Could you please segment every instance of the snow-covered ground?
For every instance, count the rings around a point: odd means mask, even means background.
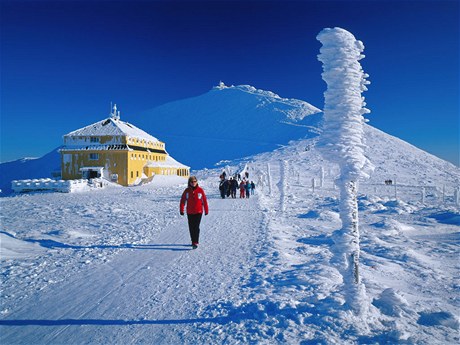
[[[366,125],[369,156],[376,169],[371,179],[360,183],[361,275],[367,291],[368,314],[361,320],[345,310],[342,278],[336,267],[334,232],[341,228],[338,212],[338,193],[332,182],[338,168],[323,160],[315,148],[315,139],[297,141],[275,151],[230,162],[220,168],[195,172],[209,197],[210,214],[203,218],[200,247],[190,251],[186,219],[179,215],[179,198],[185,186],[183,182],[157,178],[149,185],[127,188],[111,186],[105,189],[69,194],[50,193],[17,195],[0,199],[1,213],[1,259],[0,344],[277,344],[455,344],[459,342],[460,284],[459,280],[460,212],[453,193],[460,181],[460,169]],[[241,171],[246,165],[256,185],[256,195],[248,199],[220,199],[217,188],[219,173],[225,168],[230,172]],[[397,185],[384,185],[385,179],[393,179]],[[320,171],[325,173],[321,188]]]

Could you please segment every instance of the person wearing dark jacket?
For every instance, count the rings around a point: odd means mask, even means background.
[[[230,179],[230,184],[231,196],[232,198],[236,198],[236,192],[238,188],[238,183],[235,177]]]
[[[188,219],[188,223],[191,240],[193,249],[196,249],[199,243],[200,227],[201,219],[204,210],[205,215],[208,215],[209,210],[206,196],[204,190],[198,186],[197,178],[195,176],[191,176],[188,181],[188,187],[184,191],[181,198],[180,203],[180,214],[184,216],[184,210],[186,205],[186,210]]]
[[[226,196],[228,191],[229,186],[228,179],[227,181],[223,175],[221,175],[221,182],[220,180],[219,188],[222,199],[225,199]]]
[[[250,197],[250,193],[251,187],[249,180],[248,182],[247,180],[245,186],[246,198],[249,198]]]

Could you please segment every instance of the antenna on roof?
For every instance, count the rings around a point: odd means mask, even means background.
[[[111,116],[113,119],[118,120],[120,119],[120,111],[117,111],[117,107],[115,103],[112,108],[112,101],[111,103],[112,111]]]

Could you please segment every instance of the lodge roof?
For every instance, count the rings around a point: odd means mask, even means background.
[[[122,136],[131,137],[139,139],[143,139],[147,141],[156,142],[160,140],[152,136],[144,131],[133,125],[127,122],[122,121],[118,118],[111,117],[104,120],[95,123],[77,130],[71,132],[63,136],[66,137],[94,136]]]

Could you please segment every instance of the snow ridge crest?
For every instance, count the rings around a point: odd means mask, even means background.
[[[296,99],[286,98],[281,97],[277,94],[271,91],[264,90],[256,88],[250,85],[236,85],[227,86],[221,81],[218,86],[213,87],[212,91],[235,90],[244,92],[258,97],[260,101],[264,104],[269,103],[278,103],[287,106],[292,107],[292,109],[283,112],[286,114],[287,118],[295,121],[299,121],[303,120],[307,116],[313,114],[322,112],[322,110],[304,101]]]

